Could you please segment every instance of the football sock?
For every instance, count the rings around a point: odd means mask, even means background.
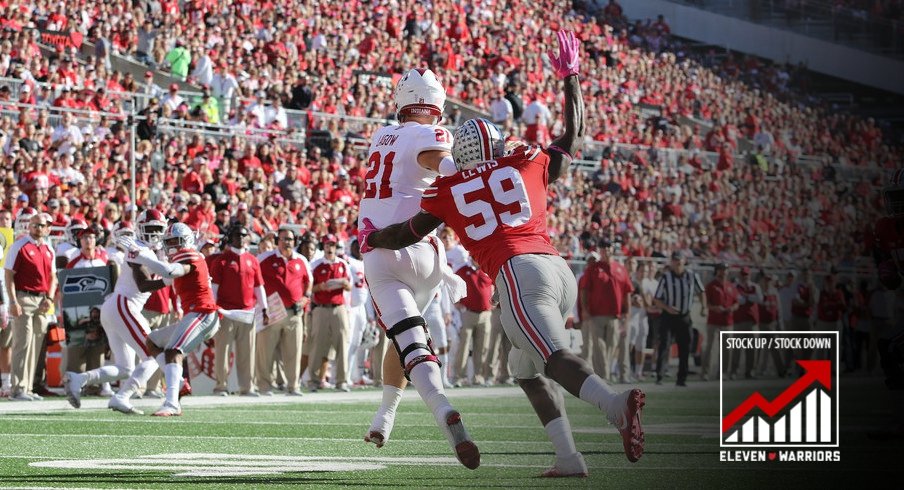
[[[181,364],[173,363],[165,364],[164,373],[166,384],[166,403],[177,408],[179,405],[179,393],[183,379],[182,375],[183,369]]]
[[[86,385],[108,383],[115,380],[122,379],[122,375],[124,371],[114,364],[101,367],[85,372]]]
[[[1,374],[0,375],[0,384],[4,388],[10,389],[11,385],[11,373],[3,373]]]
[[[598,375],[594,374],[587,377],[581,387],[579,394],[580,399],[596,406],[605,413],[608,413],[611,401],[615,399],[618,394]]]
[[[384,437],[384,442],[388,440],[393,426],[397,408],[401,400],[403,390],[397,387],[389,385],[383,385],[382,404],[373,418],[370,431],[378,431],[382,433]]]
[[[572,430],[569,420],[564,416],[560,416],[546,424],[545,429],[554,447],[557,458],[566,458],[574,455],[577,451],[573,437]]]
[[[438,424],[442,427],[446,427],[446,414],[453,409],[444,392],[440,370],[438,364],[431,362],[422,362],[413,367],[409,375],[422,400],[425,402],[432,412]]]
[[[137,391],[139,387],[146,384],[148,380],[156,371],[158,367],[157,361],[153,359],[148,359],[138,364],[129,379],[124,382],[120,388],[118,395],[128,399]]]
[[[443,354],[438,354],[437,356],[440,361],[442,365],[441,370],[441,377],[444,382],[448,382],[448,352]]]

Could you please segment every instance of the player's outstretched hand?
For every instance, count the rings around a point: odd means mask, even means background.
[[[136,254],[139,250],[139,246],[131,236],[126,235],[120,237],[116,239],[116,245],[123,250],[132,254]]]
[[[548,54],[552,64],[554,72],[559,79],[564,79],[571,75],[578,75],[580,66],[579,58],[580,42],[575,36],[573,31],[560,30],[557,34],[559,47],[559,54],[557,58],[552,50]]]
[[[374,232],[378,230],[368,218],[362,218],[362,227],[358,233],[358,241],[361,253],[363,254],[371,251],[374,249],[368,243],[368,237]]]

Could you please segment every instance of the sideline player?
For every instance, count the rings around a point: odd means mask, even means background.
[[[141,249],[128,236],[120,240],[129,253],[127,260],[145,266],[152,273],[172,282],[185,314],[181,320],[169,326],[158,329],[147,335],[147,347],[150,355],[155,356],[159,365],[163,366],[166,388],[164,403],[153,415],[166,417],[183,415],[179,399],[179,393],[183,379],[182,373],[183,369],[182,361],[185,354],[213,336],[219,327],[218,309],[211,290],[211,282],[204,256],[194,248],[195,242],[194,233],[184,222],[169,225],[163,238],[164,251],[168,260],[160,260],[147,254],[140,253]]]
[[[904,168],[900,168],[893,174],[890,184],[885,187],[882,192],[887,214],[876,223],[875,232],[876,245],[875,250],[875,259],[880,281],[885,291],[877,291],[874,295],[885,295],[886,301],[893,307],[900,304],[895,300],[902,294],[902,284],[904,277]],[[885,382],[891,393],[891,401],[896,419],[892,428],[867,433],[869,438],[880,440],[904,440],[904,317],[900,309],[891,315],[895,320],[894,324],[888,326],[882,331],[877,332],[880,364],[886,377]]]
[[[472,470],[479,466],[479,451],[462,424],[460,415],[450,404],[444,391],[438,358],[430,342],[426,325],[422,313],[444,280],[455,281],[447,266],[443,247],[433,233],[410,243],[408,247],[397,251],[379,250],[364,256],[365,276],[381,326],[396,349],[387,349],[384,361],[384,377],[383,401],[364,439],[380,447],[388,440],[394,422],[395,412],[406,384],[406,378],[410,379],[442,428],[461,463]],[[366,186],[360,205],[359,220],[367,219],[379,227],[408,219],[417,214],[422,193],[438,175],[453,175],[457,170],[451,157],[452,137],[449,131],[437,125],[442,115],[446,97],[445,90],[429,69],[411,69],[401,78],[396,87],[394,95],[400,125],[382,127],[373,136],[365,178]]]
[[[128,401],[139,387],[145,384],[159,366],[145,346],[150,327],[142,312],[152,291],[163,286],[162,281],[151,281],[147,270],[130,262],[131,272],[126,270],[123,263],[117,263],[121,271],[117,279],[113,293],[107,297],[101,307],[101,320],[115,363],[82,373],[67,372],[64,381],[64,389],[70,405],[80,409],[82,389],[89,384],[100,384],[128,378],[108,403],[109,408],[127,414],[143,414]],[[142,213],[138,221],[140,241],[135,242],[129,233],[120,234],[119,240],[128,236],[127,242],[140,250],[140,254],[156,258],[166,225],[165,217],[159,211],[151,209]],[[139,356],[140,361],[136,369],[135,364],[136,352]]]
[[[598,407],[619,430],[627,458],[634,463],[643,455],[644,438],[640,418],[646,395],[637,388],[618,394],[580,358],[569,351],[565,322],[576,299],[576,281],[567,264],[550,243],[546,222],[547,185],[565,173],[575,151],[580,148],[584,132],[583,109],[579,81],[579,44],[572,33],[559,31],[559,57],[550,56],[556,73],[565,85],[565,132],[545,150],[534,146],[520,146],[504,157],[504,138],[489,121],[478,119],[470,120],[458,128],[453,149],[454,160],[463,170],[452,176],[438,179],[423,195],[422,212],[406,221],[378,230],[366,219],[360,235],[363,251],[370,252],[371,247],[400,248],[417,241],[444,221],[457,232],[463,245],[494,279],[499,292],[503,326],[513,345],[509,361],[515,375],[545,427],[556,450],[556,465],[543,476],[586,476],[587,470],[582,457],[575,448],[569,423],[561,401],[553,389],[539,374],[545,373],[573,395]]]

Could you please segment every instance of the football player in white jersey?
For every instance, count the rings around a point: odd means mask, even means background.
[[[349,366],[346,383],[351,386],[361,381],[363,373],[363,353],[360,348],[362,337],[367,326],[367,317],[366,304],[371,299],[364,274],[364,266],[357,241],[357,238],[353,238],[348,248],[350,252],[345,258],[349,265],[352,282],[352,288],[347,295],[348,313],[350,332],[350,341],[348,357]]]
[[[139,387],[144,385],[158,367],[156,360],[150,354],[146,345],[149,328],[147,321],[142,313],[144,306],[152,291],[164,286],[162,280],[153,281],[155,287],[139,288],[140,278],[150,278],[146,268],[129,263],[128,267],[123,265],[112,294],[108,296],[101,308],[101,322],[106,333],[115,364],[106,366],[83,373],[67,372],[64,382],[65,392],[71,405],[78,409],[81,404],[81,392],[86,384],[98,384],[129,378],[120,387],[119,392],[110,399],[107,407],[128,414],[143,414],[131,405],[129,400]],[[163,214],[156,210],[150,209],[142,213],[138,220],[140,253],[156,258],[167,223]],[[136,369],[135,364],[136,352],[141,360]]]
[[[80,231],[87,228],[87,223],[83,220],[79,218],[72,218],[65,229],[65,239],[58,244],[55,250],[56,263],[58,269],[64,268],[68,262],[79,254],[79,243],[78,236]]]
[[[479,466],[479,451],[462,424],[460,414],[451,406],[444,392],[439,360],[430,343],[427,327],[422,313],[444,280],[444,269],[448,269],[443,246],[433,233],[416,243],[399,251],[377,250],[364,256],[365,275],[380,324],[396,348],[387,350],[383,365],[384,373],[383,401],[364,439],[380,447],[387,441],[394,423],[395,413],[408,377],[412,380],[420,396],[431,410],[438,424],[442,428],[461,463],[472,470]],[[374,134],[370,148],[364,191],[359,210],[359,230],[364,219],[368,219],[378,228],[409,219],[418,213],[422,194],[438,175],[453,175],[457,170],[451,155],[452,134],[439,125],[445,101],[445,90],[429,69],[411,69],[398,82],[394,93],[399,125],[382,127]]]

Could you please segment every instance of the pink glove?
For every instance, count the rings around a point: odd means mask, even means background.
[[[361,254],[371,252],[374,248],[370,246],[367,241],[368,237],[374,232],[378,230],[368,218],[363,218],[362,222],[363,226],[358,232],[358,241]]]
[[[560,79],[564,79],[571,75],[577,75],[579,72],[579,54],[580,42],[575,36],[573,31],[560,30],[557,34],[559,46],[559,55],[557,58],[551,50],[548,54],[556,76]]]

